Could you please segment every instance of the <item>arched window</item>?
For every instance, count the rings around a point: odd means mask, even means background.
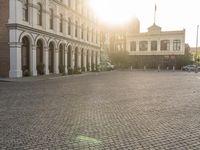
[[[50,29],[53,29],[54,25],[54,14],[53,9],[50,9]]]
[[[60,32],[63,32],[63,16],[64,15],[60,14]]]
[[[68,35],[71,35],[71,18],[68,18]]]
[[[23,20],[28,22],[29,18],[29,11],[28,4],[28,0],[24,0],[23,7]]]
[[[41,3],[36,4],[38,5],[37,18],[38,25],[42,26],[42,7]]]
[[[76,21],[75,24],[75,37],[78,37],[78,21]]]

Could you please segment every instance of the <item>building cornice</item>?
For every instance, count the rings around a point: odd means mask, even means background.
[[[56,38],[60,39],[61,40],[65,40],[73,43],[82,44],[86,46],[92,47],[95,48],[100,48],[100,46],[95,46],[97,45],[90,44],[86,42],[70,38],[67,38],[69,37],[59,35],[45,31],[38,29],[33,28],[19,24],[12,23],[14,24],[7,24],[8,29],[10,30],[15,29],[15,30],[19,29],[23,31],[27,31],[37,34],[41,34]]]

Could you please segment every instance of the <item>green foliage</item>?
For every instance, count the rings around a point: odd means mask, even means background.
[[[130,58],[128,52],[124,51],[121,51],[117,52],[109,53],[109,57],[111,61],[112,64],[119,68],[128,68],[126,67],[130,66]]]
[[[80,67],[76,68],[75,67],[74,74],[82,74],[81,69]]]
[[[59,72],[64,75],[66,75],[65,66],[66,65],[59,65]]]
[[[68,75],[73,75],[74,71],[71,67],[68,67]]]

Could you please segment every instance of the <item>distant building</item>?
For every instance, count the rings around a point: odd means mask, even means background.
[[[112,38],[110,39],[110,43],[112,52],[121,51],[128,51],[130,56],[132,59],[132,64],[137,68],[145,66],[151,68],[156,68],[158,65],[164,68],[168,67],[172,67],[176,65],[176,57],[185,54],[185,30],[173,31],[162,31],[160,27],[155,24],[148,28],[148,32],[140,32],[140,23],[138,19],[135,19],[132,23],[126,26],[125,25],[122,31],[120,28],[113,33],[112,34]]]

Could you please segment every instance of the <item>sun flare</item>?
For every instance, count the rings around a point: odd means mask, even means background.
[[[144,6],[144,0],[137,1],[135,0],[90,0],[90,4],[92,8],[96,14],[98,18],[99,18],[104,22],[112,25],[119,24],[123,24],[129,21],[135,16],[140,16],[142,8],[145,9],[146,6]],[[145,5],[149,6],[149,4],[146,0]]]

